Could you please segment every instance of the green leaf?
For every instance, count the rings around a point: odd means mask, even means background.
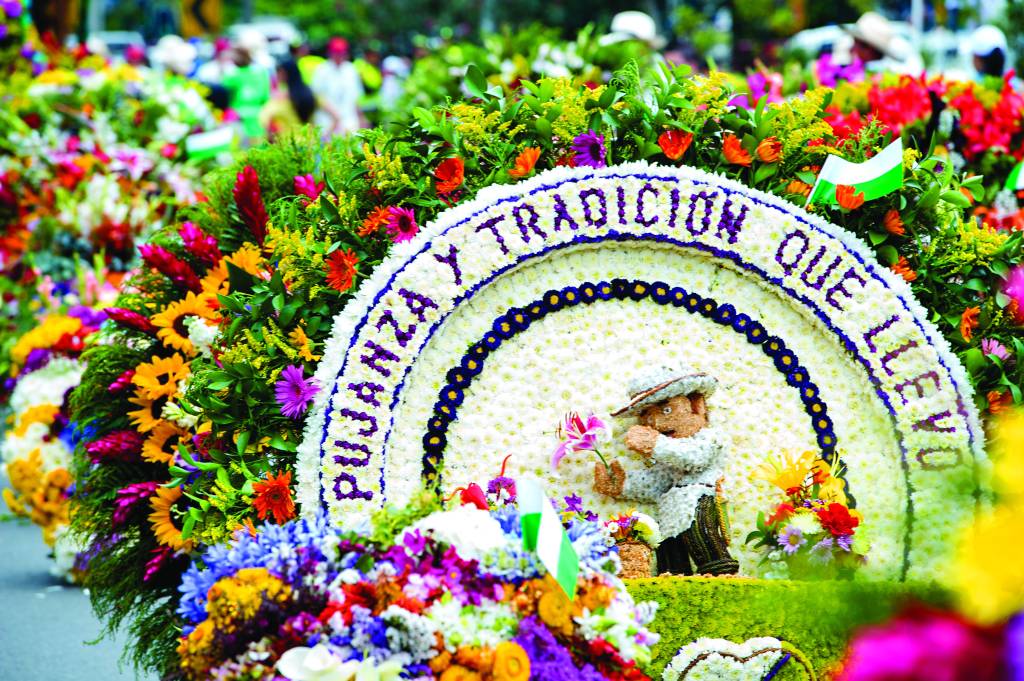
[[[342,220],[337,207],[328,197],[321,197],[320,203],[321,211],[324,216],[330,225],[342,226]]]
[[[983,292],[987,292],[989,288],[984,281],[979,278],[972,278],[963,283],[963,287],[976,291]]]
[[[234,488],[231,484],[229,476],[227,470],[224,468],[219,468],[216,474],[216,478],[221,487],[225,489],[229,489],[233,490]]]
[[[182,539],[188,539],[191,537],[196,521],[196,519],[193,515],[189,514],[185,519],[182,526],[181,535]]]
[[[979,348],[972,348],[963,353],[963,360],[966,367],[972,374],[979,372],[984,369],[986,363],[984,355]]]
[[[896,263],[899,259],[899,255],[896,249],[890,245],[884,245],[877,250],[880,258],[884,264],[889,265]]]
[[[535,120],[534,126],[536,130],[541,137],[550,137],[551,133],[551,123],[545,118],[539,118]]]
[[[482,99],[486,98],[487,83],[483,73],[475,64],[470,64],[467,69],[464,83],[468,92],[474,97]]]
[[[238,434],[236,442],[236,448],[239,456],[243,455],[249,442],[251,435],[250,431],[246,430]]]
[[[888,235],[887,233],[878,232],[874,231],[869,231],[868,235],[872,246],[877,246],[882,243],[887,239]]]
[[[941,193],[940,199],[955,206],[962,208],[968,208],[971,204],[970,200],[962,193],[958,190],[946,190]]]
[[[773,163],[774,164],[762,165],[755,171],[754,180],[754,184],[757,185],[774,176],[778,169],[778,165]]]
[[[286,440],[278,434],[270,440],[268,444],[269,446],[283,451],[294,452],[297,450],[297,444],[294,442]]]

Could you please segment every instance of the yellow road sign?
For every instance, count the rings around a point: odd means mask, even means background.
[[[211,34],[220,34],[222,27],[222,5],[221,0],[181,0],[181,33],[186,38]]]

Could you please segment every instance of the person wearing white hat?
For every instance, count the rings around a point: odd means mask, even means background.
[[[1000,78],[1004,75],[1008,52],[1006,38],[1002,31],[993,25],[984,25],[976,29],[967,40],[973,60],[974,68],[981,77],[989,76]]]
[[[657,550],[659,573],[688,574],[736,574],[740,565],[729,553],[717,496],[719,482],[721,478],[726,438],[720,430],[709,425],[705,400],[714,392],[718,382],[714,377],[683,366],[674,368],[660,367],[647,371],[629,383],[630,402],[612,416],[635,416],[638,423],[629,429],[625,438],[626,446],[647,460],[644,468],[626,471],[617,460],[607,469],[602,463],[595,466],[594,489],[607,496],[658,503],[658,523],[664,538]]]
[[[875,72],[892,72],[904,74],[919,75],[925,67],[919,54],[903,36],[899,35],[890,21],[876,12],[866,12],[853,24],[844,25],[844,30],[853,38],[854,44],[850,51],[852,56],[864,63],[867,70]]]
[[[599,44],[608,45],[633,40],[645,43],[654,50],[658,50],[664,47],[666,41],[659,33],[655,20],[645,12],[639,11],[625,11],[614,15],[610,27],[609,33],[601,37]]]

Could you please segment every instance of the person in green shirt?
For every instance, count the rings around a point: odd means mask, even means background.
[[[271,80],[270,75],[265,68],[253,62],[251,54],[243,47],[237,47],[235,60],[238,69],[224,77],[223,85],[228,92],[230,108],[237,113],[242,124],[244,136],[250,145],[264,138],[266,133],[260,120],[260,112],[271,96]]]

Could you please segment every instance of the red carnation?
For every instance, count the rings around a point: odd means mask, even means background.
[[[146,264],[168,277],[177,286],[182,286],[198,293],[201,289],[201,282],[194,270],[185,262],[162,246],[150,244],[144,244],[138,248]]]
[[[835,537],[852,535],[859,523],[859,519],[851,515],[847,507],[841,504],[832,502],[828,507],[817,510],[817,514],[821,525]]]
[[[457,157],[453,157],[442,160],[435,171],[436,187],[438,194],[447,194],[458,188],[462,183],[464,179],[464,164],[463,160]]]
[[[123,327],[137,330],[149,334],[155,334],[155,328],[148,318],[137,312],[128,309],[116,307],[105,308],[105,312],[108,318]]]
[[[266,235],[266,226],[269,220],[262,197],[257,172],[252,166],[248,165],[238,174],[233,193],[236,205],[243,222],[248,228],[255,239],[258,245],[262,246]]]

